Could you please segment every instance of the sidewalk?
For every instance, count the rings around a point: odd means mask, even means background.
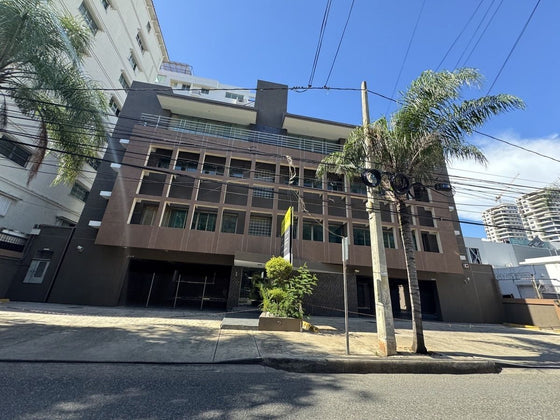
[[[514,366],[532,368],[560,368],[560,333],[490,324],[451,324],[439,322],[424,322],[426,344],[432,355],[418,356],[406,353],[412,342],[410,322],[395,320],[398,355],[387,358],[376,356],[375,321],[369,318],[349,318],[350,356],[345,354],[344,318],[334,317],[312,317],[310,322],[320,328],[318,333],[269,332],[220,328],[223,318],[231,313],[179,309],[175,310],[116,307],[97,307],[21,302],[0,302],[0,361],[150,363],[260,363],[267,366],[296,371],[314,372],[459,373],[487,373],[499,371],[500,366]]]

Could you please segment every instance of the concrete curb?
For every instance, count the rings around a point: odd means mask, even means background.
[[[354,359],[310,358],[306,359],[282,357],[265,357],[261,358],[254,358],[223,360],[215,362],[178,362],[144,361],[98,360],[17,359],[0,359],[0,363],[46,363],[53,364],[57,363],[74,364],[112,364],[185,366],[190,365],[259,365],[285,371],[300,373],[320,373],[339,374],[343,373],[362,374],[373,374],[377,373],[386,374],[495,374],[501,371],[500,365],[491,361],[483,360],[474,361],[468,360],[444,360],[428,359],[424,360],[388,359]]]

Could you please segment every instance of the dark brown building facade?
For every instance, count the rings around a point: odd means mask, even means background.
[[[120,116],[117,126],[78,225],[68,238],[62,260],[39,294],[50,302],[104,305],[127,305],[180,307],[186,305],[230,308],[251,303],[255,296],[250,277],[260,275],[268,258],[281,254],[280,224],[289,206],[294,208],[293,253],[295,266],[305,264],[320,277],[314,295],[307,302],[307,311],[316,314],[342,314],[343,303],[341,249],[341,237],[349,237],[349,305],[352,312],[374,313],[370,244],[365,207],[365,185],[359,180],[331,173],[318,180],[315,174],[316,166],[325,155],[339,149],[354,126],[287,113],[287,86],[259,81],[255,107],[244,107],[182,95],[156,85],[134,83]],[[464,312],[478,313],[480,302],[475,300],[464,308],[457,302],[476,293],[466,278],[465,251],[452,195],[418,187],[411,202],[417,251],[416,255],[424,316],[447,320],[466,320]],[[381,214],[394,314],[407,317],[409,306],[404,258],[394,208],[381,197]]]

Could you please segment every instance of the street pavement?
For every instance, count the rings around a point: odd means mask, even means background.
[[[311,317],[309,321],[318,328],[318,332],[272,332],[255,330],[256,319],[249,311],[244,318],[242,313],[227,313],[215,310],[134,308],[130,307],[101,307],[8,301],[0,303],[0,361],[182,364],[257,363],[276,368],[300,372],[347,373],[496,373],[503,367],[560,369],[560,332],[494,324],[473,324],[424,321],[425,339],[430,355],[414,355],[410,353],[412,338],[410,321],[395,320],[398,355],[382,358],[376,355],[377,342],[375,320],[369,317],[350,317],[349,322],[349,342],[350,354],[346,356],[346,343],[343,317]]]

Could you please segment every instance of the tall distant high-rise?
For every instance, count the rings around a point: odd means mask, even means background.
[[[541,239],[547,241],[560,241],[560,189],[545,188],[537,191],[522,195],[517,201],[518,210],[530,240],[538,236]]]
[[[515,204],[507,204],[503,203],[486,210],[482,213],[482,217],[486,234],[489,239],[494,242],[510,242],[511,239],[527,239],[527,237],[521,217]]]

